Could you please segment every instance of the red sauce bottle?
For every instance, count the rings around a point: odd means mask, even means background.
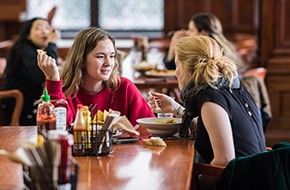
[[[66,100],[64,99],[54,99],[56,100],[51,100],[51,103],[55,106],[56,124],[56,130],[63,130],[63,131],[68,129],[67,120],[67,114],[68,104]]]
[[[41,96],[42,101],[38,106],[36,120],[38,130],[39,134],[41,134],[45,133],[49,130],[55,130],[56,128],[56,118],[54,109],[54,105],[50,102],[50,95],[49,97],[46,87],[42,96],[42,98]]]

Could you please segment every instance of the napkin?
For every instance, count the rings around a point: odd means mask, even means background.
[[[118,128],[121,129],[130,133],[132,133],[139,136],[140,134],[139,132],[135,130],[135,129],[127,118],[126,116],[121,116],[117,117],[112,123],[112,125],[114,128]]]

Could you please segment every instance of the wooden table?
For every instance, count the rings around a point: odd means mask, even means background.
[[[0,149],[4,149],[12,152],[17,150],[18,146],[19,143],[23,141],[31,141],[36,142],[37,134],[37,128],[34,126],[24,126],[20,127],[0,127]],[[0,189],[18,190],[22,190],[24,188],[23,179],[22,168],[21,164],[14,163],[4,156],[0,156]]]
[[[78,189],[104,189],[133,190],[138,189],[163,190],[183,190],[190,189],[191,178],[194,154],[194,149],[193,145],[194,141],[186,140],[166,140],[167,147],[146,146],[143,142],[129,144],[113,145],[113,151],[111,155],[102,157],[76,157],[80,166],[80,172],[78,184]]]
[[[171,190],[181,189],[183,190],[190,189],[191,180],[194,157],[194,140],[166,140],[167,147],[146,146],[142,141],[136,143],[113,145],[113,150],[111,154],[106,156],[98,156],[75,157],[79,164],[79,173],[77,186],[79,190],[88,189],[120,189],[132,190],[130,189]],[[10,151],[15,151],[19,142],[23,140],[36,140],[36,127],[0,127],[0,148]],[[12,162],[3,156],[0,156],[0,189],[23,189],[23,184],[21,165]]]

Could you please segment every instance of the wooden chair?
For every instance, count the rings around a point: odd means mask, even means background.
[[[191,190],[201,190],[201,186],[199,180],[199,175],[207,175],[212,176],[221,177],[223,172],[226,167],[219,166],[215,166],[210,164],[204,163],[194,163],[193,172],[191,183]],[[270,147],[266,147],[267,150],[270,151],[273,149]]]
[[[201,190],[201,186],[199,180],[199,175],[206,175],[220,177],[222,174],[225,168],[226,167],[219,166],[215,166],[210,164],[202,163],[194,163],[193,172],[191,183],[191,189],[194,190]]]
[[[7,98],[15,98],[16,100],[16,102],[12,116],[10,125],[13,126],[19,126],[19,122],[21,113],[22,112],[23,104],[24,99],[23,96],[22,92],[20,90],[14,89],[15,90],[10,90],[0,91],[0,99]]]
[[[47,19],[50,24],[51,24],[57,10],[57,7],[55,6],[53,7],[52,8],[49,12],[47,16]]]

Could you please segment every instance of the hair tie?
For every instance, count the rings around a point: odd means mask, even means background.
[[[197,61],[200,63],[207,63],[208,61],[208,60],[204,58],[201,58]]]

